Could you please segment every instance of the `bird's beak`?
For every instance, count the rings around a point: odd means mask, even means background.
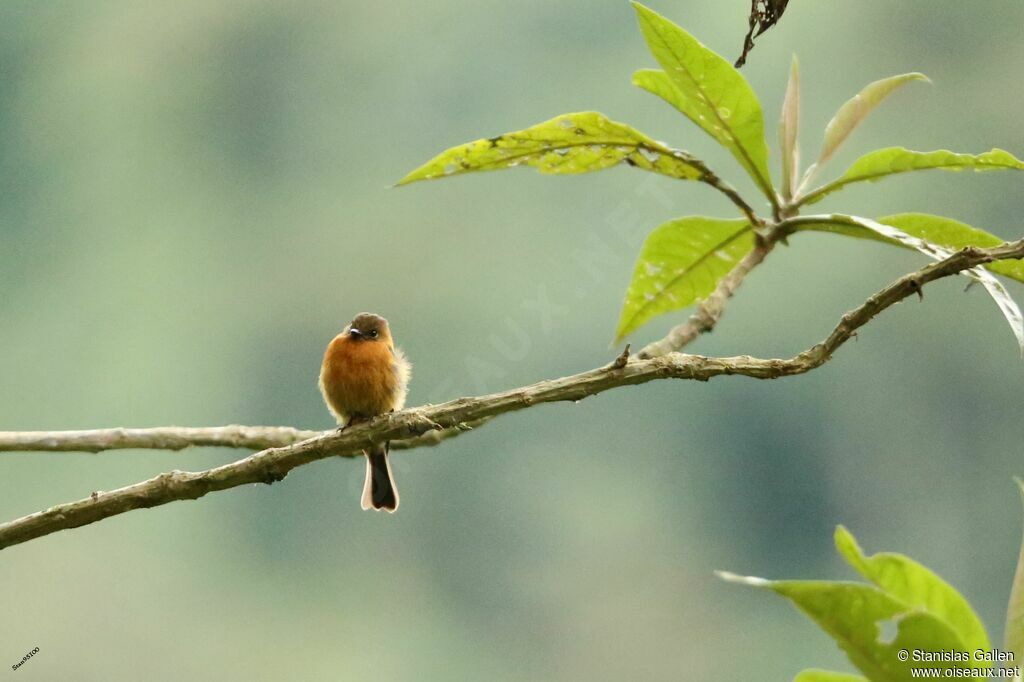
[[[349,331],[350,335],[357,337],[362,337],[363,333],[357,328],[352,327]]]

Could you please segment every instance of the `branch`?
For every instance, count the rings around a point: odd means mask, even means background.
[[[187,427],[123,428],[71,431],[0,432],[0,451],[56,451],[98,453],[102,451],[118,449],[155,449],[176,451],[191,447],[209,446],[254,449],[258,450],[289,445],[319,435],[318,431],[305,431],[287,427],[251,426],[230,425],[221,427],[191,428]]]
[[[0,452],[7,451],[29,452],[35,451],[96,453],[109,450],[126,449],[151,449],[176,451],[191,447],[226,447],[260,450],[287,446],[331,432],[304,430],[287,427],[228,425],[220,427],[188,427],[120,428],[74,431],[0,432]],[[458,428],[431,432],[411,439],[393,441],[390,446],[393,451],[433,445],[480,425],[481,421]]]
[[[695,159],[691,163],[699,168],[703,174],[698,180],[707,184],[722,193],[733,203],[737,206],[754,227],[760,227],[764,225],[764,221],[759,217],[751,206],[746,202],[735,188],[727,182],[721,179],[702,162]]]
[[[283,479],[293,468],[332,456],[356,456],[376,442],[414,439],[447,429],[461,430],[473,423],[548,402],[576,401],[619,386],[636,385],[659,379],[672,378],[704,381],[720,375],[741,375],[765,380],[802,374],[823,365],[841,345],[879,313],[919,291],[927,283],[996,260],[1024,257],[1024,239],[988,249],[967,248],[894,281],[853,311],[846,313],[826,340],[787,360],[745,357],[715,358],[675,353],[648,359],[618,359],[609,365],[574,375],[484,396],[458,399],[441,404],[404,410],[340,431],[329,432],[286,446],[269,448],[232,463],[200,472],[172,471],[133,485],[108,492],[96,492],[87,498],[58,506],[0,525],[0,549],[66,529],[78,527],[135,509],[156,507],[177,500],[197,499],[209,493],[252,483],[272,483]],[[57,445],[60,434],[49,434]]]
[[[696,179],[715,189],[724,195],[738,208],[754,227],[761,227],[765,225],[765,221],[758,216],[754,210],[731,184],[723,180],[708,167],[704,161],[683,150],[673,149],[673,154],[700,171],[701,175]],[[773,209],[778,210],[777,198],[772,197],[772,203]]]

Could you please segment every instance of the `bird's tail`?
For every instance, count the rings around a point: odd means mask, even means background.
[[[371,509],[393,512],[397,509],[399,502],[399,495],[395,486],[388,457],[388,443],[366,450],[367,462],[367,471],[361,501],[361,505],[364,510]]]

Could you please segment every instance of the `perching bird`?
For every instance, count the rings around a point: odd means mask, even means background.
[[[325,353],[319,379],[320,390],[329,409],[343,427],[367,420],[378,415],[402,409],[405,401],[411,366],[401,351],[394,346],[387,321],[376,314],[360,313],[329,344]],[[366,451],[367,470],[361,502],[363,509],[396,511],[399,501],[388,458],[388,442]]]

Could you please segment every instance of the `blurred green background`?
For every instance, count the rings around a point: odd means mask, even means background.
[[[621,169],[567,179],[514,170],[390,190],[399,177],[447,146],[529,125],[564,112],[594,109],[706,158],[718,172],[750,191],[733,160],[668,106],[629,85],[632,69],[653,66],[625,0],[301,2],[183,0],[175,2],[7,2],[0,10],[0,430],[243,423],[330,428],[315,382],[324,345],[356,312],[384,313],[415,366],[410,405],[502,389],[603,364],[634,259],[649,228],[683,214],[734,216],[734,207],[708,188]],[[819,372],[774,383],[727,377],[709,383],[661,382],[516,414],[442,446],[395,456],[403,509],[393,517],[359,510],[363,462],[337,459],[297,469],[282,484],[244,488],[122,516],[11,548],[0,555],[0,676],[29,680],[452,680],[789,679],[804,666],[850,668],[832,642],[781,599],[720,582],[713,568],[773,577],[853,577],[833,555],[831,530],[844,522],[871,551],[900,550],[926,563],[967,594],[998,641],[1020,535],[1020,508],[1010,475],[1023,473],[1019,432],[1022,368],[1012,336],[985,292],[948,279],[876,320]],[[813,158],[830,114],[867,81],[919,69],[935,81],[897,93],[853,138],[828,171],[834,175],[863,151],[885,145],[977,152],[998,146],[1023,154],[1024,5],[1019,2],[796,2],[778,27],[761,38],[744,72],[762,98],[772,142],[790,57],[802,59],[804,158]],[[818,235],[796,238],[750,278],[715,332],[692,347],[700,353],[788,356],[823,338],[842,313],[923,258],[887,247]],[[0,454],[0,517],[5,520],[177,468],[201,470],[246,454],[205,448],[177,453]],[[941,213],[1009,237],[1022,237],[1020,176],[931,173],[850,189],[822,207],[873,216],[905,210]],[[748,0],[660,0],[652,5],[730,59],[739,53]],[[681,315],[654,321],[633,343],[655,339]],[[41,651],[15,673],[9,668],[36,645]]]

